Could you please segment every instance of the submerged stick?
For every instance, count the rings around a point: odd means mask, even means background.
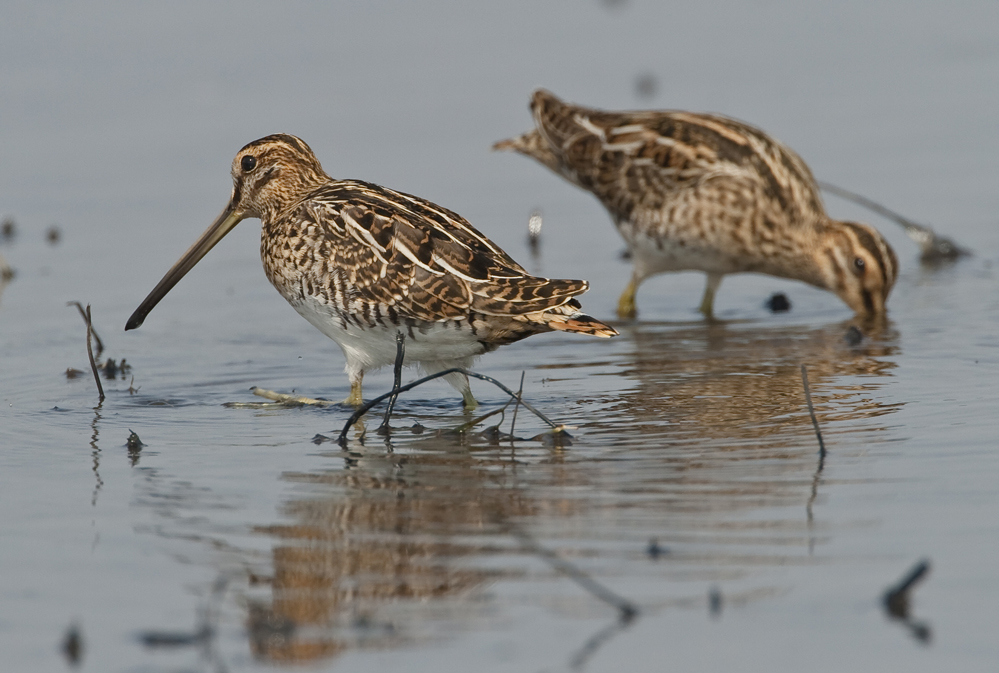
[[[97,353],[96,357],[100,357],[104,349],[104,346],[102,341],[91,325],[91,333],[97,345]],[[89,322],[87,313],[79,301],[67,302],[67,306],[75,306],[78,310],[85,322]]]
[[[826,450],[818,421],[814,410],[807,374],[806,366],[802,363],[801,368],[801,373],[807,405],[813,426],[819,443],[820,469],[826,455]]]
[[[932,630],[929,624],[923,621],[914,620],[910,615],[910,594],[915,585],[925,578],[930,568],[930,563],[928,559],[923,559],[915,565],[897,585],[888,589],[882,597],[882,604],[889,617],[903,623],[917,640],[925,644],[929,643],[932,636]]]
[[[334,406],[341,403],[329,400],[309,398],[302,396],[281,393],[253,386],[248,390],[255,395],[275,401],[275,404],[261,403],[226,402],[222,406],[230,408],[262,408],[312,406]]]
[[[818,440],[820,449],[818,463],[812,480],[809,500],[806,505],[807,520],[810,531],[813,520],[813,506],[817,498],[817,491],[821,475],[823,471],[826,454],[824,443],[812,402],[806,367],[802,363],[801,368],[802,378],[808,409]],[[814,551],[814,537],[809,537],[809,555]]]
[[[918,224],[878,203],[861,195],[839,187],[830,183],[818,181],[818,185],[823,190],[867,208],[902,226],[907,234],[921,249],[921,256],[924,261],[936,261],[970,255],[970,251],[958,245],[950,239],[939,236],[928,226]]]
[[[463,433],[489,418],[497,414],[502,414],[510,404],[512,399],[502,406],[489,412],[460,425],[453,430],[454,432]],[[494,427],[498,427],[503,421],[502,417],[500,423]]]
[[[513,524],[505,523],[504,527],[521,541],[523,547],[542,558],[551,566],[575,582],[590,594],[618,610],[621,622],[626,623],[634,619],[639,613],[638,607],[630,601],[609,589],[591,577],[578,567],[537,543],[530,535]]]
[[[396,359],[394,365],[394,381],[391,396],[382,423],[376,431],[379,434],[387,434],[389,431],[389,421],[396,402],[398,398],[399,390],[401,383],[402,370],[405,353],[405,334],[401,332],[396,334],[397,350]]]
[[[459,373],[491,383],[501,389],[512,398],[516,398],[516,394],[500,382],[494,378],[461,368],[450,368],[424,377],[408,384],[395,388],[391,391],[375,398],[366,403],[349,417],[336,441],[342,446],[346,446],[346,437],[350,427],[372,408],[382,401],[392,396],[409,390],[429,381],[454,373]],[[527,402],[521,399],[521,404],[557,432],[563,431],[564,426],[555,423]]]
[[[909,591],[926,576],[930,568],[930,563],[928,559],[923,559],[915,565],[899,583],[885,592],[883,602],[887,610],[894,616],[906,617],[908,611]]]
[[[570,657],[569,668],[572,670],[582,670],[589,659],[607,642],[630,625],[631,619],[624,620],[620,618],[607,626],[603,627],[588,639],[578,651]]]

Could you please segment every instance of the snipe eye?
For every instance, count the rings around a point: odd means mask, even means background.
[[[862,258],[858,257],[854,261],[854,265],[857,273],[863,273],[865,270],[865,262]]]
[[[251,155],[247,155],[242,158],[240,163],[241,167],[244,172],[249,172],[253,170],[256,166],[257,162],[255,157]]]

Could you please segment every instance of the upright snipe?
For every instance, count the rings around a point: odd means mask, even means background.
[[[149,312],[196,263],[245,217],[262,220],[261,255],[267,278],[298,312],[343,349],[351,390],[347,403],[360,404],[363,372],[395,361],[397,333],[406,335],[406,364],[418,363],[429,373],[453,367],[468,367],[476,356],[537,333],[558,330],[608,337],[618,334],[613,328],[582,313],[575,297],[588,289],[587,281],[535,278],[459,215],[423,199],[364,182],[330,179],[309,147],[295,136],[280,134],[262,138],[243,147],[232,162],[233,191],[230,202],[216,220],[169,271],[127,321],[126,330],[139,327]],[[462,393],[466,407],[476,406],[465,376],[453,372],[445,378]]]
[[[606,112],[565,103],[545,90],[533,94],[531,105],[536,128],[522,136],[497,143],[493,148],[514,150],[535,159],[573,183],[595,194],[609,212],[632,254],[633,276],[618,303],[620,317],[635,317],[637,287],[651,274],[696,269],[707,273],[707,283],[700,311],[710,318],[715,293],[726,273],[755,272],[799,280],[836,293],[851,309],[864,316],[884,315],[886,299],[896,278],[897,258],[880,233],[868,225],[831,219],[825,213],[816,183],[804,161],[793,151],[761,131],[739,121],[715,115],[673,111]]]

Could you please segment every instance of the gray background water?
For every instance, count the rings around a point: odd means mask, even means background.
[[[615,623],[614,612],[519,546],[512,524],[640,606],[640,619],[608,637],[583,663],[587,671],[671,668],[695,670],[991,670],[999,654],[993,630],[999,611],[999,459],[996,455],[997,290],[999,12],[993,3],[662,3],[620,2],[392,3],[173,3],[156,8],[113,3],[7,3],[0,27],[0,212],[14,216],[19,232],[0,252],[18,273],[0,296],[0,647],[6,670],[60,670],[62,637],[75,621],[85,637],[81,671],[248,670],[305,661],[318,670],[555,670],[570,667],[589,639]],[[491,142],[529,129],[528,96],[539,85],[579,103],[609,108],[664,107],[721,112],[759,125],[799,151],[819,178],[864,193],[975,248],[975,258],[929,270],[896,226],[830,196],[831,214],[873,222],[894,244],[902,264],[886,334],[852,349],[841,340],[851,316],[835,297],[798,284],[752,276],[727,279],[717,299],[722,326],[697,322],[702,276],[690,274],[653,278],[638,295],[642,321],[608,343],[560,334],[537,337],[483,358],[477,369],[515,386],[524,369],[527,397],[556,419],[579,426],[573,446],[559,451],[531,441],[500,447],[397,433],[390,448],[371,437],[346,453],[308,440],[340,429],[346,410],[229,410],[222,402],[251,400],[250,385],[341,399],[347,392],[340,351],[287,307],[260,272],[256,222],[243,223],[178,286],[135,333],[120,331],[128,315],[227,201],[231,156],[249,140],[283,130],[305,138],[333,176],[362,178],[423,196],[458,211],[531,269],[546,275],[592,279],[583,305],[596,316],[609,317],[628,275],[617,236],[595,200],[524,158],[489,153]],[[65,368],[87,369],[82,322],[69,300],[90,302],[109,357],[128,359],[137,394],[127,380],[105,381],[109,397],[99,409],[89,373],[68,381]],[[915,594],[912,616],[932,629],[930,644],[921,644],[879,608],[880,593],[923,556],[932,559],[932,573]],[[423,387],[402,401],[398,423],[443,428],[463,421],[456,396],[444,384]],[[192,630],[218,578],[227,579],[207,648],[148,649],[139,642],[142,632]],[[821,472],[797,372],[806,363],[830,452]],[[546,214],[542,255],[532,260],[525,244],[526,217],[537,207]],[[779,289],[795,304],[791,314],[770,316],[761,302]],[[389,387],[384,371],[366,380],[368,396]],[[130,428],[147,444],[137,456],[124,447]],[[651,537],[671,552],[655,561],[645,553]],[[708,614],[712,587],[723,596],[721,614]],[[483,402],[501,401],[493,388],[475,387]],[[44,241],[53,223],[63,232],[56,246]],[[521,414],[524,435],[541,428]]]

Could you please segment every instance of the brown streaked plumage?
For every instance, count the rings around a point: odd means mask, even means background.
[[[833,220],[826,215],[814,178],[803,160],[789,148],[759,130],[741,122],[717,115],[672,111],[608,112],[567,104],[545,90],[535,91],[531,104],[536,128],[522,136],[496,143],[493,149],[508,149],[530,156],[576,185],[593,193],[604,204],[630,249],[634,264],[632,280],[620,298],[618,312],[623,318],[636,316],[635,295],[642,280],[652,275],[668,271],[699,270],[707,273],[707,283],[700,311],[710,318],[714,295],[725,273],[755,272],[799,280],[835,293],[860,316],[882,316],[897,273],[897,258],[885,239],[869,225]]]
[[[234,226],[247,217],[262,220],[261,257],[267,278],[303,317],[339,344],[345,354],[351,387],[349,403],[360,404],[363,372],[395,361],[397,333],[406,335],[406,364],[419,364],[429,372],[470,365],[476,356],[534,334],[556,330],[610,337],[617,331],[583,313],[575,296],[587,291],[587,281],[535,278],[457,214],[420,198],[361,181],[330,179],[309,147],[293,135],[275,134],[247,144],[232,161],[233,193],[226,209],[166,275],[130,317],[125,330],[137,328],[162,297]],[[475,406],[466,377],[452,373],[446,379],[462,393],[466,406]]]

